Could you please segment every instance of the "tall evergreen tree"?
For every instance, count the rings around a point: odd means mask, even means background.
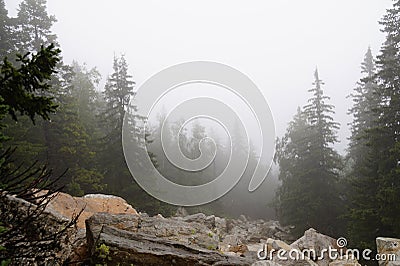
[[[44,224],[48,216],[42,215],[45,207],[53,197],[60,189],[59,185],[55,185],[54,180],[57,180],[45,166],[30,162],[26,168],[23,164],[15,165],[13,149],[1,150],[0,159],[0,214],[1,218],[0,247],[1,251],[0,258],[1,265],[18,265],[27,257],[40,258],[43,252],[50,254],[61,248],[61,243],[65,240],[67,229],[76,224],[77,216],[68,224],[60,225],[57,230],[44,230],[36,228],[32,228],[32,224]],[[38,92],[50,90],[51,86],[49,80],[56,71],[56,65],[59,60],[60,50],[51,45],[29,56],[18,56],[18,64],[13,64],[5,58],[0,64],[0,124],[3,125],[3,119],[8,114],[12,120],[18,121],[22,116],[27,116],[34,122],[38,116],[46,120],[50,117],[51,113],[55,112],[57,107],[52,98],[39,96]],[[18,210],[19,205],[11,206],[7,197],[12,195],[30,201],[35,204],[36,208],[30,207],[24,211]],[[11,209],[12,215],[9,215]]]
[[[104,136],[103,141],[102,163],[104,171],[105,180],[112,192],[116,192],[127,186],[127,184],[131,183],[132,179],[126,165],[122,147],[122,128],[125,114],[128,109],[131,97],[134,97],[134,81],[132,81],[132,77],[128,72],[128,65],[123,55],[121,58],[114,57],[113,72],[106,82],[104,93],[105,105],[105,109],[102,115],[103,131]]]
[[[308,131],[310,126],[304,113],[299,107],[297,113],[290,123],[286,135],[277,141],[276,158],[280,170],[279,177],[282,183],[277,192],[277,214],[280,220],[284,224],[296,225],[294,233],[300,235],[304,229],[310,225],[308,221],[309,217],[308,211],[311,207],[313,198],[309,195],[309,186],[311,181],[308,173],[310,166],[310,156]]]
[[[6,16],[6,11],[2,10],[1,13],[4,21],[2,34],[8,39],[1,42],[1,46],[5,53],[9,55],[9,51],[16,52],[29,57],[27,53],[39,50],[42,44],[48,46],[51,42],[55,40],[55,35],[51,34],[50,30],[53,20],[47,14],[45,2],[35,1],[23,1],[20,4],[17,18],[8,19]],[[41,162],[45,162],[47,158],[46,154],[47,152],[45,136],[43,133],[44,126],[48,125],[48,119],[42,120],[38,120],[35,124],[31,124],[27,116],[20,116],[17,123],[11,119],[7,118],[4,121],[7,126],[6,132],[13,140],[7,144],[19,147],[15,153],[15,157],[22,161],[33,161],[38,160]],[[35,92],[35,97],[53,98],[57,77],[54,72],[49,83],[51,89],[45,90],[39,90]],[[39,39],[40,32],[53,37],[42,42]],[[60,58],[55,67],[55,73],[62,64]],[[11,61],[19,58],[12,54],[10,55]],[[47,23],[43,23],[39,21],[47,21]],[[37,34],[33,34],[36,30]]]
[[[94,140],[96,137],[96,130],[79,116],[79,105],[84,105],[75,94],[75,90],[90,90],[91,88],[80,87],[78,89],[74,86],[75,74],[70,67],[65,66],[58,69],[58,73],[53,75],[51,82],[53,90],[46,93],[52,96],[52,100],[58,106],[57,113],[49,115],[48,121],[37,121],[36,125],[32,125],[25,119],[21,118],[16,122],[8,121],[6,133],[13,139],[8,144],[12,146],[19,146],[15,154],[18,156],[18,161],[33,161],[37,160],[43,163],[47,163],[57,175],[67,171],[59,181],[60,185],[65,186],[65,190],[74,195],[82,195],[86,193],[92,193],[101,191],[104,187],[102,183],[102,176],[98,170],[98,165],[95,160],[97,147]],[[95,120],[95,113],[92,113],[90,120]],[[90,106],[90,101],[85,104]]]
[[[76,99],[77,109],[77,113],[79,118],[85,126],[87,131],[97,135],[97,121],[96,114],[98,114],[100,110],[101,93],[97,91],[97,87],[99,84],[101,78],[100,74],[96,68],[88,69],[85,64],[83,65],[77,64],[79,62],[73,61],[71,66],[74,74],[71,81],[72,89],[71,96]]]
[[[299,234],[309,227],[313,227],[326,234],[337,235],[339,230],[339,218],[341,211],[341,200],[338,191],[338,180],[341,167],[341,158],[331,145],[337,141],[336,132],[338,125],[331,116],[334,107],[326,102],[330,98],[324,95],[322,88],[323,83],[320,79],[316,70],[314,86],[310,91],[312,95],[303,111],[299,111],[285,136],[280,142],[277,159],[280,164],[280,178],[283,184],[278,193],[278,206],[280,217],[286,224],[294,224]]]
[[[27,53],[40,49],[41,45],[48,45],[55,42],[56,37],[50,30],[55,18],[47,14],[46,1],[38,0],[28,0],[20,2],[17,17],[12,19],[12,29],[14,46],[16,51],[23,55],[29,56]],[[17,124],[12,121],[7,121],[9,127],[8,132],[11,133],[14,140],[12,144],[20,146],[17,152],[19,158],[24,161],[38,160],[43,162],[48,160],[48,151],[47,147],[49,146],[48,135],[49,120],[40,120],[34,125],[30,124],[26,117],[21,117]],[[56,95],[56,91],[59,86],[61,74],[55,74],[62,72],[62,60],[59,60],[55,68],[56,73],[52,75],[50,83],[52,89],[38,91],[36,94],[37,97],[43,97],[54,98]]]
[[[375,78],[376,70],[373,56],[370,48],[369,47],[361,66],[361,72],[365,76],[357,83],[357,87],[354,89],[354,93],[351,96],[353,100],[353,106],[348,113],[353,115],[354,119],[351,125],[351,131],[352,133],[350,138],[349,151],[348,155],[355,164],[363,160],[368,141],[366,137],[367,131],[374,127],[377,119],[375,110],[378,106],[379,100],[378,96],[376,92],[377,86]]]
[[[15,25],[16,29],[15,29],[17,36],[17,45],[19,52],[24,53],[39,49],[41,45],[47,45],[51,43],[57,45],[56,40],[56,35],[51,32],[51,27],[57,19],[53,16],[48,14],[47,11],[46,0],[25,0],[20,3]]]
[[[347,158],[351,168],[347,178],[348,188],[347,195],[349,210],[348,215],[348,235],[352,243],[358,247],[371,248],[374,246],[375,238],[379,235],[380,221],[378,212],[379,208],[379,204],[377,200],[377,189],[379,185],[377,174],[379,158],[377,156],[376,145],[372,145],[373,137],[378,120],[377,109],[380,100],[377,91],[377,84],[375,79],[376,71],[373,55],[369,47],[361,67],[361,73],[364,75],[358,83],[352,95],[353,101],[353,107],[348,111],[354,118],[351,127],[351,134]]]
[[[89,83],[85,86],[76,82],[78,78],[82,78],[82,76],[75,76],[80,73],[74,72],[72,67],[63,67],[62,73],[59,69],[59,75],[62,74],[57,80],[57,85],[55,85],[55,100],[60,106],[57,114],[51,117],[51,122],[45,122],[45,132],[47,153],[47,157],[50,165],[53,165],[54,171],[63,171],[68,170],[64,177],[64,181],[68,192],[74,195],[80,195],[102,191],[104,187],[102,183],[103,178],[97,169],[96,159],[95,144],[93,140],[96,136],[95,129],[88,125],[88,120],[92,120],[96,117],[93,112],[90,119],[84,120],[81,116],[85,109],[89,109],[91,105],[91,100],[87,97],[85,104],[83,99],[75,96],[79,93],[82,94],[90,94],[94,85]],[[90,80],[90,75],[85,78]]]
[[[400,223],[398,222],[400,217],[400,206],[398,203],[400,196],[400,30],[400,0],[395,0],[392,8],[388,10],[381,23],[383,26],[383,32],[386,33],[386,39],[377,58],[377,71],[378,93],[380,97],[380,103],[377,109],[377,114],[379,117],[378,124],[372,135],[373,140],[371,144],[377,148],[377,154],[380,158],[378,167],[377,176],[379,180],[378,195],[377,199],[380,205],[379,212],[380,221],[383,227],[380,228],[381,234],[399,236],[400,234]]]
[[[400,196],[400,58],[400,1],[396,0],[381,21],[386,38],[376,62],[377,69],[376,74],[371,76],[367,75],[365,80],[361,84],[361,89],[355,97],[356,102],[352,111],[355,115],[355,120],[353,124],[353,135],[351,140],[350,155],[355,161],[352,179],[354,189],[351,199],[351,207],[349,227],[350,235],[356,244],[370,248],[374,247],[374,240],[376,236],[383,235],[400,236],[400,226],[398,222],[400,215],[400,207],[398,203]],[[369,70],[373,70],[371,62],[365,65],[369,65]],[[366,62],[371,61],[367,53]]]
[[[18,120],[18,116],[27,115],[34,123],[36,115],[45,119],[49,119],[49,115],[55,111],[57,107],[52,98],[40,96],[38,92],[43,91],[47,91],[51,89],[50,80],[52,76],[56,72],[55,68],[60,59],[58,56],[61,51],[55,48],[52,44],[47,47],[42,47],[39,52],[30,56],[27,55],[18,57],[19,66],[15,67],[12,63],[7,60],[1,63],[0,68],[0,119],[4,118],[5,114],[9,114],[13,120]]]
[[[2,60],[6,56],[10,55],[10,54],[14,49],[12,34],[12,24],[11,20],[8,16],[8,12],[5,6],[4,0],[0,0],[0,57]]]

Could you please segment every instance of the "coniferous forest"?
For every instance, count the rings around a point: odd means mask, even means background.
[[[351,99],[353,103],[347,114],[351,117],[349,144],[344,155],[335,150],[339,127],[346,127],[335,120],[335,107],[325,92],[324,73],[318,69],[310,69],[310,85],[308,89],[308,101],[300,104],[284,135],[277,138],[274,165],[268,174],[272,181],[249,196],[241,196],[241,191],[247,188],[252,171],[257,164],[258,143],[252,141],[248,166],[241,181],[226,195],[212,203],[187,209],[192,213],[201,212],[227,217],[237,217],[242,214],[255,218],[277,219],[284,225],[294,225],[293,234],[299,237],[310,227],[333,237],[345,236],[352,246],[374,249],[377,236],[400,237],[400,5],[400,1],[396,0],[379,22],[386,39],[378,52],[366,47],[364,60],[360,64],[360,77],[349,95],[342,95]],[[111,194],[122,197],[139,211],[154,215],[159,213],[165,216],[173,215],[178,207],[160,201],[147,194],[133,179],[125,161],[122,144],[122,127],[125,114],[135,93],[136,84],[133,69],[140,68],[121,54],[116,54],[110,64],[113,72],[104,78],[96,68],[77,61],[67,65],[63,60],[63,47],[59,45],[57,35],[52,28],[57,19],[47,12],[46,0],[24,0],[20,3],[16,17],[9,17],[4,0],[0,0],[0,121],[1,133],[0,188],[5,189],[11,183],[10,178],[26,172],[50,171],[46,182],[55,184],[65,192],[77,197],[93,193]],[[151,124],[145,138],[136,140],[137,150],[146,145],[152,148],[149,154],[155,167],[172,181],[187,185],[196,185],[209,181],[223,171],[229,152],[225,140],[199,122],[180,132],[184,120],[168,124],[168,145],[178,145],[188,158],[195,159],[200,155],[199,144],[206,137],[212,137],[222,155],[207,168],[191,175],[196,178],[186,179],[187,173],[171,164],[160,146],[161,125],[167,113],[159,113],[157,123]],[[231,137],[236,139],[237,146],[232,148],[234,152],[246,158],[241,146],[245,136],[233,132]],[[146,117],[134,117],[143,122]],[[138,164],[143,160],[137,157]]]

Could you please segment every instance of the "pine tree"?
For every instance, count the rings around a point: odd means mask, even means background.
[[[132,77],[128,72],[128,65],[123,55],[121,58],[114,57],[113,72],[106,82],[104,93],[105,105],[105,109],[102,115],[103,133],[104,135],[103,140],[102,163],[104,171],[105,181],[109,186],[110,190],[115,193],[125,187],[133,181],[126,165],[122,147],[122,128],[125,114],[128,109],[131,97],[134,97],[134,81],[132,81]]]
[[[47,46],[52,43],[56,45],[55,41],[56,37],[50,30],[55,18],[47,15],[46,5],[46,1],[27,0],[20,3],[17,18],[13,18],[11,26],[13,38],[12,40],[14,48],[19,54],[29,57],[29,53],[40,49],[41,45]],[[48,160],[47,151],[47,127],[49,123],[48,119],[38,121],[33,125],[29,122],[27,118],[22,116],[17,123],[7,120],[8,127],[8,131],[14,139],[12,144],[20,147],[17,151],[17,157],[24,161],[38,160],[44,162]],[[59,82],[57,73],[63,65],[61,58],[57,61],[54,72],[49,83],[50,90],[40,90],[35,93],[35,97],[54,98],[56,88]]]
[[[45,119],[48,119],[50,114],[54,112],[57,106],[53,103],[51,98],[38,95],[39,92],[51,90],[50,80],[56,72],[55,68],[60,59],[58,56],[61,51],[54,48],[53,44],[47,47],[43,47],[36,54],[20,56],[18,58],[19,67],[15,67],[12,63],[7,60],[1,63],[0,92],[0,103],[9,106],[4,110],[11,116],[13,120],[17,120],[18,115],[27,115],[35,123],[35,116],[40,116]],[[18,96],[18,100],[14,99]]]
[[[398,201],[400,194],[400,75],[400,0],[393,3],[393,8],[389,9],[381,22],[386,39],[377,58],[376,65],[377,69],[376,75],[368,76],[361,83],[361,88],[355,97],[356,101],[353,110],[356,115],[353,125],[352,145],[350,149],[350,154],[354,159],[355,164],[352,173],[353,190],[351,199],[351,207],[349,227],[350,235],[356,243],[364,247],[373,248],[375,237],[385,235],[396,236],[400,234],[399,216],[400,208]],[[374,70],[369,63],[369,70]]]
[[[60,106],[57,114],[51,117],[51,122],[47,122],[46,127],[46,145],[49,164],[53,165],[54,171],[63,171],[68,170],[64,177],[63,181],[68,192],[74,195],[80,195],[102,191],[105,187],[102,182],[103,177],[97,169],[96,159],[95,144],[93,140],[96,136],[96,130],[86,123],[95,119],[95,113],[92,113],[90,118],[88,113],[85,113],[86,120],[82,119],[82,113],[86,110],[90,110],[92,103],[91,98],[77,97],[77,95],[87,95],[91,94],[94,86],[90,81],[91,77],[86,75],[85,81],[90,80],[87,84],[77,82],[77,79],[82,79],[84,73],[78,73],[74,71],[72,67],[63,67],[62,71],[59,70],[58,83],[54,86],[55,90],[55,100]]]
[[[380,229],[381,234],[400,236],[400,223],[398,222],[400,217],[400,206],[397,201],[400,197],[400,34],[399,30],[400,26],[400,0],[395,0],[393,6],[393,8],[389,9],[381,22],[383,26],[383,32],[386,33],[386,39],[377,58],[377,71],[378,93],[380,97],[380,103],[376,111],[379,118],[377,127],[371,134],[372,142],[372,146],[376,147],[377,153],[379,160],[377,176],[379,182],[377,199],[380,205],[379,212],[378,212],[382,225]]]
[[[31,52],[41,49],[41,45],[47,46],[54,42],[56,37],[50,31],[51,26],[55,20],[53,17],[47,15],[46,6],[46,1],[41,1],[30,0],[21,2],[19,8],[18,17],[6,20],[4,26],[5,32],[8,36],[8,42],[2,42],[2,45],[13,52],[17,52],[23,56],[20,58],[27,58],[31,57]],[[46,136],[46,132],[48,124],[48,116],[43,120],[38,120],[37,123],[31,124],[27,116],[20,116],[17,123],[10,119],[4,120],[7,125],[6,133],[14,139],[8,145],[16,145],[20,148],[15,152],[16,157],[20,161],[33,161],[38,160],[42,162],[48,161]],[[62,66],[61,57],[56,63],[49,85],[50,89],[36,91],[33,97],[40,98],[54,98],[55,88],[58,82],[56,74]],[[21,64],[19,57],[12,54],[9,57],[18,64]],[[26,84],[40,83],[40,80],[32,79]]]
[[[280,220],[284,224],[296,225],[294,234],[301,235],[304,229],[311,225],[308,221],[309,217],[309,212],[313,200],[310,196],[309,191],[311,181],[308,175],[308,170],[310,162],[309,139],[308,135],[310,126],[304,113],[299,107],[297,113],[290,123],[285,136],[277,141],[276,160],[279,165],[279,178],[282,183],[277,192],[277,214]]]
[[[11,20],[8,16],[8,11],[6,10],[4,0],[0,0],[0,58],[2,59],[5,57],[10,55],[10,54],[14,49],[12,34],[12,24]]]
[[[54,72],[49,83],[49,89],[35,91],[33,98],[40,105],[39,99],[52,99],[59,107],[56,115],[47,115],[46,121],[39,120],[35,125],[31,125],[25,117],[21,117],[17,123],[8,119],[8,127],[6,132],[14,139],[7,144],[20,147],[15,151],[19,161],[38,161],[49,164],[55,173],[61,173],[69,169],[60,182],[66,186],[67,191],[75,195],[100,191],[105,187],[102,183],[102,176],[97,169],[100,164],[96,162],[97,156],[96,150],[98,146],[96,140],[99,136],[99,131],[97,126],[98,98],[95,88],[100,78],[96,69],[88,70],[74,63],[72,68],[66,65],[59,59],[56,63]],[[51,32],[51,27],[56,20],[54,16],[49,16],[46,9],[46,0],[25,0],[20,4],[17,16],[13,21],[13,35],[16,39],[15,44],[19,52],[29,58],[29,52],[44,44],[51,43],[56,45],[56,35]],[[33,79],[26,82],[28,84],[42,83],[40,79]],[[17,96],[19,91],[14,91]]]
[[[46,92],[46,95],[51,95],[53,101],[58,107],[56,114],[50,114],[47,121],[37,121],[36,125],[31,125],[27,119],[23,117],[19,118],[17,123],[12,121],[7,122],[8,129],[4,132],[13,139],[8,144],[12,146],[19,146],[15,153],[18,162],[37,161],[48,164],[56,175],[61,174],[67,170],[58,184],[65,186],[65,190],[74,195],[80,195],[102,191],[104,188],[102,181],[102,176],[98,170],[98,163],[95,162],[97,146],[95,140],[97,136],[96,131],[92,126],[96,117],[94,112],[85,120],[81,118],[79,110],[88,110],[92,103],[88,98],[85,104],[82,98],[76,97],[78,93],[84,94],[86,90],[91,91],[94,85],[79,83],[76,80],[76,73],[68,66],[58,67],[58,74],[53,74],[51,82],[52,86],[50,90]],[[80,86],[75,88],[75,84]],[[86,117],[90,114],[85,113]],[[79,78],[82,78],[82,72]]]
[[[97,135],[97,127],[98,129],[96,114],[98,114],[100,109],[100,103],[101,97],[100,93],[96,89],[99,84],[101,78],[100,74],[96,68],[89,69],[88,70],[86,64],[80,65],[75,61],[73,61],[71,67],[72,67],[73,75],[71,83],[73,90],[72,88],[71,96],[76,99],[77,108],[77,112],[79,119],[85,126],[87,131]],[[94,140],[97,137],[93,137]]]
[[[24,53],[39,49],[41,45],[48,45],[52,43],[57,45],[56,39],[56,35],[51,32],[51,27],[56,21],[56,17],[47,14],[46,0],[25,0],[20,3],[15,25],[16,29],[15,30],[17,37],[17,45],[19,52]]]
[[[150,151],[155,155],[157,159],[157,163],[158,171],[164,176],[169,176],[168,170],[171,168],[170,162],[168,160],[164,152],[162,143],[161,138],[161,131],[164,124],[164,138],[170,140],[164,144],[165,149],[169,149],[169,147],[172,143],[171,127],[169,123],[165,121],[166,119],[166,114],[163,109],[163,112],[157,115],[157,121],[155,125],[151,129],[150,136],[151,134],[152,142],[148,146]]]
[[[46,216],[42,216],[43,210],[56,193],[60,190],[60,186],[53,181],[58,180],[47,167],[33,162],[28,162],[28,166],[21,164],[15,165],[15,155],[12,148],[8,148],[0,153],[0,187],[1,191],[0,202],[1,227],[0,242],[1,256],[0,261],[2,265],[16,264],[26,257],[37,257],[38,253],[43,252],[47,253],[54,252],[54,247],[61,247],[61,242],[67,237],[65,234],[67,229],[75,225],[78,215],[65,225],[60,225],[59,230],[36,230],[30,225],[45,222]],[[12,120],[17,121],[23,116],[28,116],[33,123],[38,116],[48,120],[57,107],[52,98],[36,95],[40,92],[50,90],[51,86],[49,80],[56,71],[56,65],[59,60],[60,50],[51,45],[30,56],[19,56],[18,67],[13,64],[5,58],[0,65],[0,121],[2,126],[5,115],[9,115]],[[17,210],[18,206],[9,206],[8,195],[31,201],[36,207],[29,208],[24,212]],[[26,241],[34,235],[39,241]],[[16,212],[8,216],[10,208]]]
[[[377,119],[375,111],[379,102],[376,92],[377,86],[375,78],[376,68],[370,47],[368,49],[361,67],[361,72],[365,76],[357,83],[357,87],[354,89],[354,93],[351,96],[353,100],[353,106],[348,113],[353,115],[354,119],[351,125],[351,133],[348,156],[353,160],[356,165],[358,161],[363,159],[365,153],[364,151],[367,147],[368,139],[367,141],[366,135],[367,131],[375,125]]]
[[[313,95],[301,112],[299,109],[284,138],[279,142],[277,159],[280,165],[280,178],[283,184],[278,193],[278,208],[280,217],[284,223],[296,225],[296,233],[300,234],[307,228],[312,227],[326,234],[335,235],[340,231],[338,218],[341,212],[341,200],[338,191],[338,183],[341,167],[341,158],[331,146],[337,141],[336,132],[338,125],[331,116],[335,107],[325,102],[330,98],[324,95],[322,88],[323,82],[319,79],[318,71],[315,71],[315,78],[314,87],[309,90]]]
[[[365,75],[358,83],[352,95],[354,105],[348,112],[353,115],[354,119],[351,125],[351,133],[349,148],[347,157],[351,168],[347,178],[348,190],[347,195],[349,210],[347,217],[349,219],[348,224],[348,235],[352,243],[358,247],[367,248],[372,248],[379,233],[378,229],[380,226],[378,213],[379,207],[377,199],[377,190],[378,186],[377,171],[379,158],[375,149],[376,145],[372,145],[371,135],[374,131],[378,118],[376,111],[380,100],[377,93],[377,84],[375,80],[376,70],[372,53],[369,47],[361,67],[361,73]]]
[[[309,133],[310,152],[311,158],[310,162],[311,185],[310,192],[315,197],[313,205],[309,213],[311,225],[316,224],[323,232],[333,235],[337,234],[339,230],[339,223],[338,218],[341,213],[341,202],[337,184],[342,164],[340,156],[331,146],[337,142],[336,130],[339,130],[339,124],[333,120],[331,114],[334,113],[334,106],[327,103],[329,97],[324,95],[322,88],[323,83],[319,78],[317,69],[314,74],[315,78],[314,87],[308,91],[313,93],[313,97],[308,100],[309,104],[304,107],[304,111],[310,124]]]

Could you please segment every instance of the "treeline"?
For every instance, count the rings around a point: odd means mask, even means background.
[[[400,31],[400,1],[397,0],[381,21],[387,39],[375,59],[369,48],[362,64],[362,77],[351,95],[355,105],[348,111],[354,118],[351,127],[350,145],[346,156],[340,156],[332,146],[338,141],[336,133],[340,125],[333,119],[334,108],[323,91],[323,83],[316,69],[309,101],[298,110],[286,133],[277,143],[276,161],[279,165],[279,178],[281,183],[276,195],[274,206],[281,223],[295,225],[294,233],[299,235],[310,227],[333,236],[347,236],[351,246],[373,248],[376,236],[400,237],[399,209],[400,191]],[[134,181],[126,165],[121,142],[123,120],[131,100],[135,95],[135,83],[125,57],[114,57],[112,72],[107,78],[104,88],[98,88],[101,77],[97,70],[74,61],[70,66],[59,60],[47,88],[34,93],[38,99],[52,99],[48,110],[40,110],[45,119],[36,119],[29,114],[29,108],[18,108],[8,116],[1,117],[1,134],[2,149],[16,147],[14,164],[38,162],[52,167],[54,176],[63,176],[59,181],[66,192],[79,196],[90,193],[108,193],[122,196],[139,210],[154,214],[171,215],[177,208],[161,202],[146,194]],[[207,136],[215,139],[219,154],[213,163],[204,170],[188,174],[172,165],[161,149],[160,130],[166,114],[160,114],[159,123],[149,128],[145,139],[136,138],[136,149],[142,149],[144,144],[149,147],[149,155],[160,172],[174,182],[186,185],[195,185],[208,182],[223,170],[231,148],[226,142],[197,122],[178,135],[182,121],[166,125],[168,145],[179,145],[189,158],[198,158],[200,140]],[[4,4],[4,0],[0,0],[0,58],[6,58],[17,65],[21,65],[28,52],[39,51],[41,46],[53,43],[58,48],[57,36],[50,30],[56,18],[47,14],[45,0],[22,0],[16,18],[10,18]],[[246,190],[253,170],[257,162],[257,145],[250,149],[249,164],[238,186],[225,196],[211,204],[192,209],[221,215],[236,216],[243,213],[255,217],[273,217],[273,210],[268,205],[268,199],[277,184],[273,184],[270,179],[252,194]],[[244,137],[230,132],[238,145],[232,149],[246,160]],[[205,152],[211,156],[211,145],[205,145]],[[140,123],[147,118],[135,117]],[[138,157],[136,163],[141,164],[142,158]]]
[[[108,193],[122,196],[140,210],[155,214],[160,213],[169,214],[175,209],[148,196],[134,181],[125,163],[121,141],[122,124],[127,105],[134,94],[134,83],[124,56],[114,57],[112,74],[108,77],[103,91],[98,88],[101,77],[96,68],[89,68],[84,64],[74,62],[70,65],[65,64],[60,58],[46,90],[35,91],[34,95],[50,100],[52,108],[47,114],[46,119],[31,119],[22,112],[16,112],[2,119],[2,150],[16,146],[13,163],[16,168],[21,164],[29,165],[36,161],[51,168],[53,177],[63,176],[57,182],[66,192],[79,196],[90,193]],[[57,36],[50,30],[56,18],[47,13],[46,0],[25,0],[20,3],[16,18],[9,18],[4,1],[0,0],[0,57],[18,66],[23,64],[18,55],[28,59],[32,53],[39,51],[42,45],[47,46],[53,43],[58,49]],[[18,94],[12,95],[18,103]],[[38,80],[39,84],[45,80]]]
[[[152,214],[170,215],[176,211],[176,207],[161,202],[151,197],[137,185],[130,173],[125,161],[122,145],[122,124],[127,110],[134,110],[135,106],[128,106],[135,95],[135,83],[125,57],[114,57],[112,73],[107,77],[104,87],[99,86],[101,75],[96,69],[77,62],[67,65],[61,60],[57,63],[56,72],[51,77],[49,90],[43,91],[42,96],[51,97],[54,107],[47,120],[36,119],[31,123],[30,118],[17,113],[14,118],[6,116],[2,121],[3,127],[2,132],[7,140],[3,143],[4,149],[8,147],[18,147],[14,153],[15,167],[21,163],[28,164],[37,161],[51,168],[54,176],[63,176],[57,182],[64,187],[64,191],[76,196],[92,193],[104,193],[122,196],[137,209]],[[153,163],[162,174],[174,182],[187,185],[195,185],[206,183],[222,172],[229,158],[230,148],[217,134],[208,131],[207,127],[198,122],[177,134],[184,121],[176,121],[166,126],[168,145],[179,145],[187,157],[194,159],[200,155],[199,142],[206,137],[211,137],[216,141],[218,152],[216,160],[204,170],[191,173],[179,169],[168,160],[161,148],[161,126],[166,114],[160,113],[158,123],[149,127],[144,140],[139,133],[135,141],[135,149],[142,149],[145,142]],[[54,44],[58,48],[57,36],[50,30],[56,18],[47,13],[45,0],[25,0],[20,3],[16,18],[8,17],[4,2],[0,0],[1,28],[1,58],[7,58],[17,65],[16,54],[22,55],[39,50],[42,45]],[[257,163],[256,153],[253,146],[249,158],[249,166],[237,187],[227,195],[216,202],[188,210],[194,212],[200,211],[235,217],[241,214],[257,217],[272,218],[275,211],[265,203],[272,200],[277,182],[266,182],[257,192],[249,194],[247,188],[252,172]],[[246,160],[245,136],[233,136],[241,143],[233,150]],[[139,124],[147,118],[133,116]],[[136,164],[141,164],[142,158],[138,154]],[[206,153],[211,155],[211,146],[207,146]],[[147,173],[151,177],[151,172]]]
[[[354,103],[349,112],[354,118],[351,127],[350,145],[346,156],[342,158],[331,146],[338,141],[336,132],[340,125],[331,118],[335,108],[328,103],[329,99],[323,92],[323,84],[316,70],[313,86],[310,90],[311,97],[303,108],[299,108],[288,128],[286,135],[278,140],[276,160],[279,164],[281,185],[277,192],[276,203],[279,219],[286,224],[296,225],[295,233],[301,235],[307,228],[312,227],[322,232],[336,237],[346,236],[353,247],[374,249],[376,236],[400,237],[400,103],[400,1],[396,0],[381,21],[386,38],[378,56],[374,58],[369,48],[361,65],[362,77],[351,95]]]
[[[242,214],[255,218],[260,218],[271,219],[275,218],[275,212],[273,206],[267,203],[273,200],[278,183],[275,172],[271,171],[265,182],[255,192],[249,192],[248,187],[253,173],[258,163],[258,154],[255,146],[251,143],[248,145],[246,136],[239,134],[240,130],[235,130],[231,132],[229,137],[217,132],[210,126],[206,126],[195,120],[187,126],[183,127],[185,121],[181,120],[170,122],[166,121],[166,114],[161,113],[158,117],[158,123],[151,126],[149,132],[153,142],[148,145],[149,150],[155,155],[155,159],[157,166],[157,170],[165,177],[175,183],[183,185],[198,185],[205,184],[211,181],[221,174],[228,164],[232,152],[236,155],[239,160],[248,162],[246,169],[242,169],[238,163],[234,163],[229,167],[232,167],[234,172],[239,173],[243,172],[242,177],[234,188],[222,197],[214,202],[198,207],[187,208],[192,212],[197,212],[199,211],[220,216],[237,217]],[[194,159],[198,158],[201,153],[199,147],[201,143],[202,151],[208,162],[212,160],[214,148],[216,148],[215,158],[209,166],[202,170],[192,172],[180,169],[173,165],[166,156],[163,149],[170,150],[174,147],[180,147],[181,151],[187,158]],[[164,125],[163,137],[169,141],[161,145],[161,133],[162,125]],[[216,147],[210,142],[204,141],[208,138],[212,139],[215,143]],[[236,128],[242,122],[234,120],[234,124]],[[230,137],[236,145],[231,147]],[[267,173],[267,165],[260,164],[264,168]],[[176,162],[176,158],[169,158]]]

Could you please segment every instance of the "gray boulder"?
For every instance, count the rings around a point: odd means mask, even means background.
[[[400,239],[391,238],[379,237],[376,240],[377,250],[382,259],[383,260],[379,261],[379,265],[391,266],[400,265]]]
[[[194,222],[190,223],[176,219],[170,219],[155,217],[149,217],[143,218],[137,215],[124,214],[118,215],[114,215],[106,213],[99,213],[94,215],[86,221],[88,248],[92,258],[92,263],[107,263],[107,265],[127,265],[131,264],[138,265],[251,265],[252,261],[246,258],[242,258],[237,256],[229,256],[213,250],[217,247],[218,241],[213,240],[213,236],[209,234],[210,230],[204,225]],[[204,245],[211,245],[208,243],[215,243],[215,248],[211,246],[205,248]]]
[[[71,225],[71,221],[51,210],[45,210],[32,203],[0,191],[0,222],[10,230],[10,236],[5,238],[0,237],[0,246],[6,247],[12,251],[11,265],[60,265],[67,260],[72,251],[77,229]]]

